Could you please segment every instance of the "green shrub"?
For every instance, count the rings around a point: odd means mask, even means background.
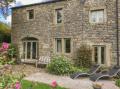
[[[78,67],[84,67],[89,68],[91,66],[92,62],[92,51],[90,47],[91,46],[89,46],[85,44],[83,45],[81,45],[79,49],[78,48],[76,55],[77,53],[77,56],[75,60],[75,65]]]
[[[80,67],[82,68],[78,67],[80,68],[76,67],[72,67],[71,72],[71,73],[82,72],[88,72],[90,70],[87,68]]]
[[[10,44],[8,51],[8,55],[10,58],[14,58],[17,57],[17,48],[12,44]]]
[[[116,84],[119,88],[120,86],[120,79],[116,80]]]
[[[9,47],[6,49],[5,49],[0,46],[3,50],[0,51],[0,65],[9,64],[14,64],[15,60],[15,59],[17,56],[17,52],[16,48],[13,44],[9,44]],[[14,57],[14,61],[13,59]]]
[[[69,74],[74,71],[72,69],[72,64],[69,62],[67,58],[62,56],[57,56],[59,57],[53,57],[50,64],[48,64],[47,68],[50,73],[57,74],[58,75]]]

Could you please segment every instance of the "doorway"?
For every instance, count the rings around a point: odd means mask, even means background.
[[[38,58],[38,40],[35,38],[25,38],[23,41],[23,59],[28,60],[30,60],[33,59],[31,60],[36,59]]]

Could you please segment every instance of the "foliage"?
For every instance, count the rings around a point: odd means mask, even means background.
[[[76,67],[73,66],[71,70],[71,73],[82,72],[88,72],[90,70],[88,68],[80,67],[82,68],[78,67],[80,68]]]
[[[16,74],[13,74],[12,70],[12,67],[13,66],[9,65],[6,64],[2,66],[1,70],[0,83],[0,89],[17,89],[15,87],[19,80],[20,83],[23,78],[25,76],[21,73],[20,75],[20,73]]]
[[[11,30],[9,26],[7,24],[3,23],[0,22],[0,43],[2,43],[4,41],[10,43],[11,41]]]
[[[10,44],[8,51],[8,55],[10,58],[17,57],[17,49],[16,51],[17,48],[12,44]]]
[[[91,66],[92,62],[92,51],[90,47],[91,46],[89,46],[85,44],[83,45],[81,45],[79,49],[78,48],[76,55],[77,53],[77,58],[75,60],[75,65],[78,67],[84,67],[89,68]]]
[[[21,75],[22,76],[10,75],[7,74],[0,77],[0,89],[5,89],[7,86],[7,88],[10,87],[8,88],[14,87],[17,81],[22,81],[20,80],[24,77]]]
[[[0,11],[1,9],[0,14],[1,14],[5,17],[7,17],[9,13],[9,8],[11,3],[16,1],[14,0],[0,0]]]
[[[59,57],[53,57],[50,64],[48,64],[47,68],[50,73],[57,74],[57,75],[68,74],[72,72],[72,65],[68,60],[67,58],[62,56],[57,56]]]
[[[14,58],[12,57],[16,57],[17,53],[16,48],[15,49],[14,45],[10,44],[4,42],[1,47],[0,50],[0,65],[9,64],[13,64],[15,60],[11,60]]]
[[[120,79],[116,80],[116,84],[119,88],[120,86]]]
[[[51,89],[51,86],[43,83],[33,82],[28,81],[26,80],[22,80],[22,84],[21,82],[22,86],[22,89]],[[63,88],[59,86],[58,86],[55,88],[53,89],[65,89],[67,88]]]

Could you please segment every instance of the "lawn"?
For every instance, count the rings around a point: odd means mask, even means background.
[[[42,83],[33,82],[25,80],[22,80],[22,89],[52,89],[52,87],[50,85]],[[54,89],[67,89],[59,86]]]

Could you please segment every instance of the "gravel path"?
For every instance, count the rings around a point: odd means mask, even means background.
[[[42,72],[43,73],[36,73],[29,76],[25,78],[27,80],[41,82],[49,84],[52,84],[50,83],[54,80],[56,80],[59,85],[70,89],[94,89],[92,87],[92,83],[94,83],[87,78],[76,79],[74,80],[66,76],[57,76]],[[120,89],[120,88],[116,87],[114,81],[100,81],[98,82],[103,84],[103,89]]]

